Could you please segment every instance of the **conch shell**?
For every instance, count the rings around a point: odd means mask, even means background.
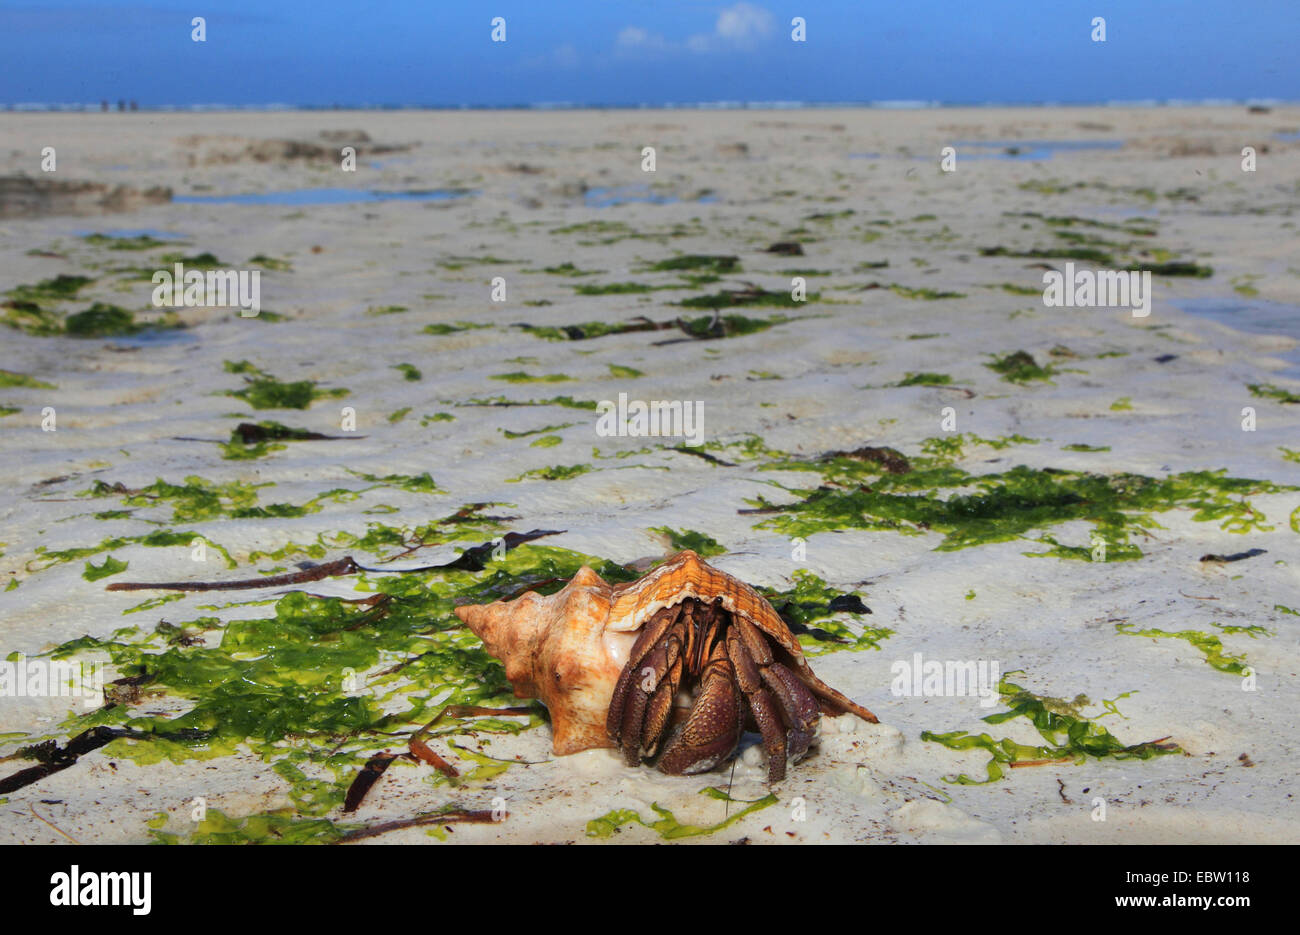
[[[489,653],[504,662],[507,676],[518,698],[539,698],[550,711],[554,752],[559,755],[616,746],[607,729],[607,716],[617,682],[643,626],[659,611],[689,598],[720,605],[729,613],[749,621],[787,653],[798,678],[807,685],[825,709],[840,713],[850,711],[874,723],[875,716],[820,681],[811,671],[796,640],[771,605],[749,585],[704,563],[694,551],[684,550],[637,581],[611,586],[584,565],[563,589],[548,597],[529,591],[515,600],[457,607],[454,612],[483,641]]]

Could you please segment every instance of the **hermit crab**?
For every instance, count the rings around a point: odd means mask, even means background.
[[[612,586],[584,565],[563,589],[548,597],[530,591],[514,600],[456,608],[456,613],[506,667],[506,674],[519,698],[538,697],[551,713],[554,753],[563,755],[600,747],[620,748],[628,766],[651,758],[665,774],[687,774],[708,771],[732,757],[746,728],[759,732],[768,758],[768,782],[783,780],[787,764],[806,754],[822,713],[855,715],[875,724],[876,716],[816,678],[796,639],[771,604],[747,584],[706,564],[696,553],[687,549],[636,581]]]

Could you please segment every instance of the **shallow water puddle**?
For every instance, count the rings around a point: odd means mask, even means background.
[[[432,201],[449,200],[469,196],[476,193],[462,189],[430,189],[393,191],[368,189],[334,188],[310,188],[276,192],[254,193],[230,195],[190,195],[173,197],[173,202],[180,203],[275,205],[290,205],[295,206],[378,202],[395,200],[404,201]]]
[[[1211,297],[1209,298],[1171,299],[1171,303],[1180,310],[1248,333],[1282,335],[1300,340],[1300,306],[1247,297]],[[1300,346],[1289,350],[1269,353],[1290,362],[1291,366],[1275,374],[1300,379]]]

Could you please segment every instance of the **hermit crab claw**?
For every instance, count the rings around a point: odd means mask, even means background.
[[[547,598],[530,591],[514,601],[456,608],[456,613],[484,643],[491,654],[502,660],[517,697],[539,697],[550,711],[557,755],[598,747],[618,747],[629,766],[651,758],[665,774],[690,774],[713,769],[733,756],[745,727],[758,730],[769,758],[768,782],[783,780],[787,765],[806,754],[822,713],[851,713],[874,724],[875,715],[817,679],[792,633],[771,605],[749,585],[708,565],[688,549],[636,581],[612,586],[584,566],[562,590]],[[688,707],[678,707],[691,690],[695,695]]]

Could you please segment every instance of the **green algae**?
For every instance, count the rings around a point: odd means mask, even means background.
[[[134,334],[143,327],[135,322],[133,313],[118,306],[106,303],[95,302],[89,309],[70,315],[64,320],[64,328],[67,334],[78,337],[108,337]]]
[[[21,408],[2,404],[0,404],[0,418],[6,417],[21,412]]]
[[[911,459],[913,471],[891,475],[880,464],[839,456],[816,461],[779,458],[762,465],[763,470],[816,472],[821,483],[814,489],[782,487],[800,499],[779,506],[760,497],[749,501],[755,513],[769,515],[757,526],[792,537],[850,528],[897,531],[904,534],[941,533],[944,537],[936,549],[946,551],[1025,538],[1032,532],[1076,520],[1089,522],[1107,544],[1107,558],[1138,558],[1142,552],[1128,542],[1130,535],[1158,527],[1154,515],[1176,509],[1191,510],[1195,522],[1216,522],[1227,532],[1267,531],[1264,515],[1244,498],[1299,489],[1262,480],[1228,477],[1224,470],[1187,472],[1156,478],[1130,473],[1105,474],[1059,469],[1016,466],[1005,472],[973,475],[954,465],[968,439],[957,436],[929,440],[923,447],[926,456]],[[1087,560],[1090,548],[1064,546],[1047,536],[1036,539],[1053,550],[1030,554]]]
[[[1300,403],[1300,395],[1270,383],[1248,384],[1247,387],[1253,397],[1274,399],[1283,404],[1293,404]]]
[[[610,363],[608,366],[611,376],[618,378],[626,378],[630,379],[645,376],[644,372],[629,366],[620,365]]]
[[[77,275],[60,274],[52,278],[44,280],[32,285],[19,285],[5,293],[16,302],[40,305],[68,301],[76,297],[80,290],[93,283],[95,279]]]
[[[997,355],[993,361],[984,365],[1000,374],[1004,381],[1023,384],[1033,381],[1049,381],[1056,371],[1050,366],[1040,366],[1028,352],[1020,350],[998,357]]]
[[[1213,268],[1186,261],[1173,261],[1163,263],[1143,264],[1142,268],[1154,275],[1171,277],[1175,276],[1180,277],[1208,278],[1213,275]]]
[[[997,724],[1021,717],[1030,721],[1046,743],[1042,745],[1025,745],[1007,738],[996,740],[988,733],[973,735],[961,730],[944,733],[922,731],[921,739],[959,751],[982,749],[990,754],[985,779],[975,779],[963,774],[942,777],[945,782],[964,785],[982,785],[999,781],[1004,777],[1003,767],[1046,761],[1081,764],[1090,757],[1097,759],[1143,759],[1182,752],[1177,746],[1161,740],[1125,745],[1096,721],[1106,714],[1084,717],[1079,710],[1089,703],[1086,696],[1078,696],[1073,703],[1063,703],[1058,699],[1037,695],[1007,680],[1009,673],[1000,680],[997,689],[1009,710],[992,714],[981,719],[988,724]],[[1101,703],[1108,713],[1118,713],[1115,702],[1133,693],[1126,693]]]
[[[1080,443],[1073,443],[1062,446],[1062,450],[1077,452],[1104,452],[1111,451],[1111,446],[1097,446]]]
[[[490,328],[491,325],[484,323],[476,323],[468,321],[458,321],[451,323],[435,323],[424,326],[423,332],[434,335],[446,335],[471,330]]]
[[[544,268],[542,272],[553,275],[573,277],[582,277],[599,274],[603,272],[599,270],[582,270],[578,268],[571,262],[566,262],[558,265]]]
[[[263,254],[257,254],[248,260],[249,265],[257,266],[267,270],[276,271],[292,271],[292,264],[287,260],[273,257]]]
[[[393,367],[402,372],[404,379],[411,382],[417,382],[423,379],[423,375],[421,371],[413,365],[408,363],[399,363]]]
[[[723,290],[712,294],[690,297],[679,303],[682,307],[691,308],[719,309],[737,306],[755,306],[789,308],[797,308],[807,303],[814,303],[820,301],[821,293],[809,292],[804,299],[800,300],[794,298],[789,291],[772,291],[763,289],[749,288],[742,290]]]
[[[147,547],[182,547],[189,549],[196,540],[202,540],[209,547],[223,556],[228,567],[233,568],[237,565],[225,548],[194,531],[157,530],[143,535],[110,537],[103,539],[98,545],[60,550],[50,550],[47,546],[39,545],[34,548],[35,557],[27,563],[26,568],[29,572],[42,570],[58,564],[80,560],[135,544]]]
[[[226,265],[212,253],[204,252],[191,256],[185,256],[179,253],[169,253],[161,256],[159,262],[165,265],[173,265],[179,263],[192,269],[217,269],[222,268]]]
[[[655,286],[643,283],[630,282],[593,284],[583,284],[574,287],[575,294],[588,296],[607,295],[641,294],[672,289],[683,288],[677,285],[663,286]]]
[[[289,427],[278,422],[269,420],[260,420],[256,424],[258,438],[254,441],[248,441],[242,425],[232,430],[230,440],[220,445],[221,457],[226,460],[252,460],[263,457],[275,451],[285,450],[286,446],[280,442],[315,440],[322,438],[319,434],[306,429]]]
[[[288,382],[281,381],[246,361],[226,361],[224,365],[226,372],[244,375],[246,385],[243,389],[225,391],[224,395],[242,399],[255,409],[273,409],[278,408],[307,409],[316,400],[328,398],[341,398],[349,395],[349,391],[343,388],[319,389],[315,380],[304,380]]]
[[[161,240],[146,234],[130,236],[113,236],[100,233],[91,233],[82,238],[87,244],[98,246],[104,246],[111,250],[126,251],[141,251],[154,249],[169,245],[168,241]]]
[[[952,383],[951,375],[929,372],[908,372],[903,379],[894,384],[895,387],[904,387],[920,385],[925,386],[944,386]]]
[[[1122,397],[1111,404],[1109,408],[1113,411],[1132,411],[1133,407],[1131,401],[1131,397]]]
[[[1034,287],[1027,287],[1009,283],[1002,283],[997,287],[1010,294],[1025,296],[1042,294],[1042,290]]]
[[[572,465],[559,465],[527,471],[516,477],[507,479],[507,483],[515,483],[531,479],[535,479],[551,481],[571,479],[590,472],[595,469],[589,464],[576,464]]]
[[[409,311],[408,306],[396,305],[386,305],[384,306],[369,306],[366,311],[366,315],[372,317],[377,317],[394,314],[400,314]],[[436,326],[430,325],[424,330],[427,330]]]
[[[349,472],[362,479],[375,484],[400,488],[409,492],[434,494],[443,492],[436,484],[428,472],[424,472],[419,475],[413,475],[391,474],[382,476],[354,471]]]
[[[4,369],[0,369],[0,387],[7,388],[56,389],[55,385],[27,375]]]
[[[88,560],[85,566],[82,576],[86,581],[96,581],[119,573],[126,570],[129,562],[120,561],[109,555],[104,560],[102,564],[97,566]]]
[[[648,266],[649,271],[697,271],[702,270],[715,274],[724,274],[740,272],[739,257],[732,255],[713,255],[689,254],[658,261]]]
[[[1229,654],[1224,649],[1219,636],[1194,630],[1168,631],[1153,628],[1135,629],[1127,622],[1116,623],[1116,631],[1128,635],[1144,637],[1178,639],[1188,643],[1204,655],[1206,663],[1216,670],[1235,675],[1245,674],[1249,668],[1244,655]],[[1244,634],[1253,639],[1260,635],[1274,635],[1261,625],[1245,626],[1224,625],[1212,623],[1225,634]]]
[[[511,439],[522,438],[546,433],[556,431],[573,426],[578,423],[569,422],[549,425],[536,429],[517,432],[502,428],[499,429],[507,439]]]
[[[703,533],[687,529],[677,529],[667,526],[651,527],[651,531],[659,533],[668,539],[671,549],[675,552],[687,549],[693,550],[705,559],[728,553],[728,549],[711,537]]]
[[[572,397],[565,395],[536,400],[511,400],[503,396],[471,399],[456,405],[465,406],[500,406],[504,407],[527,406],[542,406],[553,405],[568,408],[587,410],[595,410],[599,407],[595,400],[577,400]]]
[[[659,818],[651,821],[642,818],[639,813],[631,809],[615,809],[587,823],[586,833],[589,838],[608,838],[621,831],[623,826],[635,823],[655,831],[666,841],[712,834],[730,827],[749,815],[776,804],[779,800],[773,792],[757,800],[735,800],[721,788],[709,787],[700,791],[701,795],[727,802],[742,804],[746,806],[713,825],[703,826],[684,824],[677,820],[671,811],[657,803],[652,803],[651,808]]]
[[[888,285],[890,291],[904,298],[924,300],[934,300],[964,298],[965,294],[953,291],[944,291],[927,288],[912,288],[896,284]]]
[[[547,383],[570,382],[573,378],[563,374],[532,375],[522,371],[513,372],[491,375],[491,379],[517,384],[526,383]]]
[[[550,447],[554,447],[562,443],[562,437],[557,435],[545,435],[536,439],[530,443],[530,447],[540,447],[545,448]]]
[[[1092,247],[1066,247],[1038,248],[1015,250],[1001,246],[980,248],[980,255],[986,257],[1009,257],[1043,259],[1055,258],[1087,262],[1095,265],[1111,267],[1116,265],[1115,257],[1111,253]]]
[[[857,593],[838,591],[808,569],[797,569],[793,575],[793,586],[783,590],[767,587],[756,588],[796,631],[798,640],[807,656],[814,657],[837,651],[881,650],[881,642],[893,635],[894,631],[888,627],[871,625],[858,621],[853,629],[840,617],[842,613],[870,614]]]

